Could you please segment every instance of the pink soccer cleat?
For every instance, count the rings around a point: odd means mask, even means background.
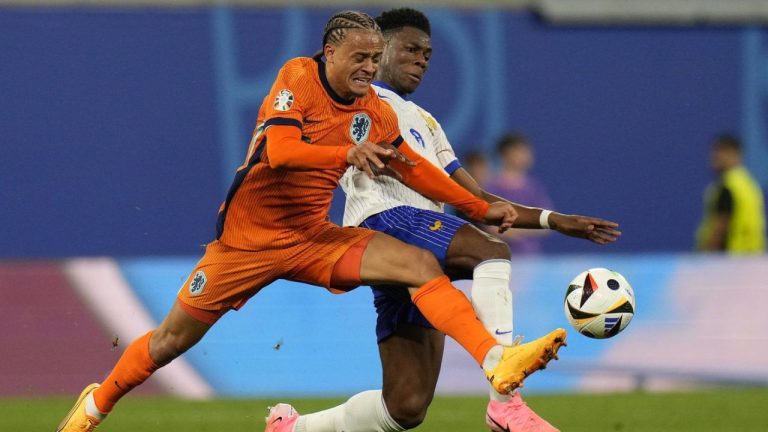
[[[269,407],[269,415],[265,418],[266,424],[265,432],[292,432],[293,428],[299,417],[299,414],[290,404],[280,403],[273,407]]]
[[[556,432],[560,431],[540,417],[532,410],[527,405],[522,399],[518,392],[514,392],[513,398],[506,402],[489,401],[486,416],[486,423],[492,432]]]

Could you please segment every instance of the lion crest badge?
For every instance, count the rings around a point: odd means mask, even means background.
[[[197,271],[189,285],[189,291],[192,296],[200,295],[202,293],[207,282],[207,278],[204,272],[201,270]]]
[[[371,120],[369,116],[365,113],[358,113],[353,116],[350,126],[350,136],[356,144],[360,144],[364,142],[368,139],[371,127]]]

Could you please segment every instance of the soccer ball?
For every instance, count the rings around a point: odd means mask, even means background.
[[[566,293],[564,306],[565,314],[570,324],[582,334],[592,338],[601,339],[613,337],[624,329],[633,318],[635,310],[635,299],[632,287],[621,274],[604,268],[593,268],[581,273],[571,281]]]

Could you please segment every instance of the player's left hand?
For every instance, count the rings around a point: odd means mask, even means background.
[[[389,143],[380,143],[377,145],[390,152],[389,157],[382,161],[386,164],[382,169],[370,162],[370,169],[375,176],[384,175],[392,177],[399,181],[404,180],[401,174],[390,166],[389,163],[393,159],[403,163],[408,166],[415,166],[415,163],[401,152],[396,147]]]
[[[551,228],[561,233],[572,237],[583,238],[598,244],[606,244],[614,242],[621,236],[621,232],[615,229],[619,227],[618,223],[597,218],[577,215],[566,215],[552,212],[549,217],[549,223]]]
[[[393,156],[393,152],[389,149],[385,149],[380,146],[369,141],[366,141],[358,145],[351,146],[347,152],[346,157],[347,163],[365,172],[372,179],[375,175],[372,169],[384,169],[386,166],[385,160],[387,163]]]
[[[498,232],[502,233],[510,229],[517,218],[518,214],[514,207],[510,204],[502,201],[498,201],[490,204],[487,212],[484,218],[486,224],[498,226]]]

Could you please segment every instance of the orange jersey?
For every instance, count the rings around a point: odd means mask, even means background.
[[[309,227],[326,220],[333,192],[346,168],[346,151],[348,147],[365,141],[390,143],[398,145],[402,142],[396,115],[388,104],[380,100],[371,87],[366,96],[347,101],[335,93],[326,79],[324,65],[319,59],[296,58],[287,62],[279,72],[270,92],[263,101],[245,162],[238,170],[225,202],[221,206],[217,227],[217,238],[225,244],[236,248],[250,250],[286,247],[306,240],[303,234]],[[302,143],[296,142],[295,146],[314,145],[318,154],[329,155],[325,169],[309,168],[272,168],[267,154],[291,149],[268,149],[265,130],[272,126],[290,126],[300,129]]]

